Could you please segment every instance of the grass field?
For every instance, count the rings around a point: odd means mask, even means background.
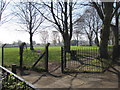
[[[19,48],[5,48],[4,51],[4,65],[7,66],[11,66],[13,64],[19,65]],[[50,46],[49,49],[49,61],[55,61],[60,62],[61,60],[61,47],[57,46],[56,47],[54,46],[55,47]],[[39,57],[36,52],[31,52],[29,49],[29,48],[26,50],[24,50],[24,63],[26,63],[26,64],[31,66]],[[90,47],[88,46],[77,46],[79,47],[75,46],[72,46],[71,48],[72,50],[77,49],[83,49],[87,51],[90,49],[92,49],[93,53],[95,51],[97,47],[95,46]],[[40,49],[43,54],[45,47],[35,47],[35,50]]]

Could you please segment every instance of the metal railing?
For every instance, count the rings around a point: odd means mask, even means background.
[[[12,87],[11,86],[12,90],[34,90],[38,89],[31,84],[20,77],[10,71],[4,67],[3,68],[0,64],[0,68],[2,73],[2,90],[7,89],[11,88],[10,87],[10,83]]]
[[[99,48],[97,47],[89,47],[85,46],[87,47],[82,47],[74,49],[72,49],[68,52],[65,51],[63,47],[61,47],[61,69],[63,73],[66,72],[73,72],[77,73],[75,72],[82,73],[89,73],[87,72],[92,73],[99,73],[103,72],[105,67],[106,67],[108,66],[103,63],[104,62],[99,61],[102,59],[98,57],[100,56],[99,53]],[[112,53],[112,47],[109,47],[108,50],[110,56]]]

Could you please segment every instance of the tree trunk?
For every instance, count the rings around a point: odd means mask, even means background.
[[[89,39],[89,46],[92,46],[92,41],[93,40]]]
[[[115,38],[115,42],[114,45],[117,46],[119,45],[119,28],[116,26],[111,25],[112,30]]]
[[[104,27],[102,29],[101,36],[100,51],[100,57],[103,58],[108,59],[109,58],[108,53],[108,49],[107,51],[109,37],[110,31],[110,24],[113,17],[113,10],[114,2],[104,2],[100,3],[103,5],[101,7],[99,6],[100,4],[97,5],[97,3],[93,2],[93,6],[94,6],[98,13],[98,14],[102,20],[103,22]]]
[[[78,37],[78,33],[77,35],[77,47],[79,43]]]
[[[32,41],[33,34],[30,34],[30,50],[34,50],[33,45],[33,39]]]
[[[98,33],[96,33],[95,43],[99,48],[99,44]]]
[[[68,52],[70,51],[70,43],[71,45],[70,41],[71,41],[69,37],[69,35],[65,35],[63,36],[64,42],[64,50]]]
[[[66,40],[65,38],[64,43],[64,45],[65,51],[69,52],[70,50],[70,40]]]
[[[100,57],[103,58],[108,59],[109,57],[108,52],[108,48],[107,50],[108,46],[108,43],[110,31],[110,25],[107,21],[105,24],[104,22],[104,26],[101,33],[101,37],[100,50]]]
[[[99,48],[99,40],[97,36],[95,39],[95,43]]]
[[[92,46],[92,38],[90,37],[88,37],[89,41],[89,46]]]
[[[113,47],[112,58],[113,62],[114,62],[118,59],[119,55],[119,48],[120,50],[119,45],[119,38],[118,27],[116,26],[112,26],[112,28],[114,35],[115,42]]]
[[[120,51],[119,38],[119,16],[117,11],[115,15],[116,23],[115,24],[117,25],[111,25],[115,39],[115,43],[113,47],[113,49],[112,58],[113,62],[117,62],[115,61],[118,60],[120,55],[119,56]]]

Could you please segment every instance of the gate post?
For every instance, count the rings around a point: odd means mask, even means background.
[[[66,52],[64,48],[63,50],[63,54],[64,64],[64,68],[66,68]]]
[[[2,67],[4,64],[4,48],[6,44],[2,45]]]
[[[50,44],[51,43],[48,43],[45,48],[45,69],[47,73],[48,71],[48,59],[49,55],[48,52],[48,48]]]
[[[25,45],[27,50],[27,46],[25,42],[23,42],[19,45],[19,49],[20,61],[19,59],[20,65],[19,64],[20,71],[20,75],[23,75],[23,53],[24,47]]]
[[[64,72],[64,64],[63,57],[64,59],[63,54],[63,47],[61,47],[61,70],[63,74]]]
[[[12,72],[16,74],[17,74],[16,71],[16,64],[12,64]]]
[[[61,70],[63,74],[64,72],[65,67],[66,69],[66,50],[65,52],[64,47],[61,47]]]

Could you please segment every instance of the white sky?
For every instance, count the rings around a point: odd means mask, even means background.
[[[21,40],[21,41],[29,43],[29,33],[27,32],[21,31],[17,31],[18,28],[19,30],[19,26],[16,26],[18,25],[13,23],[9,24],[11,23],[7,23],[1,26],[0,27],[0,41],[3,43],[13,43],[15,41]],[[40,39],[40,34],[34,34],[33,39],[33,41],[36,41],[38,43],[42,43]],[[51,42],[50,38],[52,37],[50,35],[49,40]],[[51,33],[50,31],[49,33]]]
[[[21,40],[21,41],[29,43],[29,34],[26,32],[21,31],[17,31],[18,28],[19,30],[19,24],[18,26],[15,22],[14,24],[12,20],[8,22],[3,24],[4,25],[0,25],[0,42],[5,43],[13,43],[15,41]],[[9,5],[6,9],[4,13],[3,14],[3,19],[7,14],[8,16],[11,11],[11,8],[14,8]],[[35,34],[33,37],[33,41],[36,41],[38,43],[43,43],[40,41],[40,37],[39,34]],[[51,42],[51,40],[52,35],[50,35],[51,37],[49,37],[49,42]],[[52,30],[56,30],[53,28],[52,28]],[[12,1],[16,1],[18,0],[14,0]],[[48,29],[47,29],[47,30],[52,31]],[[10,18],[8,17],[7,17],[8,19]]]
[[[14,41],[21,40],[22,41],[29,42],[29,34],[25,32],[21,31],[18,31],[15,29],[19,28],[13,24],[11,24],[13,25],[7,24],[1,27],[0,28],[0,41],[4,43],[12,43]],[[35,42],[37,40],[38,43],[40,41],[36,38]]]
[[[13,43],[15,41],[21,40],[21,41],[29,43],[29,33],[27,32],[22,31],[18,31],[16,30],[20,30],[19,25],[12,20],[10,20],[9,22],[2,24],[0,22],[0,42],[5,43]],[[4,21],[4,17],[5,17],[10,14],[11,10],[12,8],[14,8],[9,5],[6,9],[3,14],[2,20]],[[36,41],[38,43],[42,43],[40,39],[40,35],[39,37],[40,34],[34,34],[33,39],[33,41]],[[49,41],[51,42],[50,38],[52,37],[49,37]],[[54,28],[52,30],[56,30]],[[9,17],[7,17],[8,19],[9,20]],[[46,30],[48,30],[51,31],[48,29]],[[18,0],[14,0],[16,1]],[[52,32],[48,32],[50,33]]]

